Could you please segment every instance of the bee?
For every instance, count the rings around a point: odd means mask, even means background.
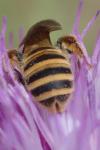
[[[73,82],[74,78],[70,65],[71,65],[65,54],[63,53],[61,49],[55,48],[52,43],[50,37],[50,32],[58,30],[61,30],[61,25],[57,22],[55,20],[49,19],[48,20],[44,20],[37,23],[30,28],[20,45],[21,47],[23,44],[23,52],[22,50],[23,56],[23,78],[25,82],[25,84],[27,88],[35,98],[40,105],[44,107],[49,111],[54,113],[59,112],[64,112],[71,96],[74,90],[73,86]]]

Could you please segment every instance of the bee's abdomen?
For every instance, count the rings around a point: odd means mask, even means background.
[[[26,64],[24,66],[24,74],[27,87],[32,94],[36,97],[38,101],[44,101],[44,100],[63,95],[70,95],[73,91],[73,75],[70,68],[70,64],[69,62],[64,55],[59,52],[59,50],[55,52],[52,50],[49,51],[49,50],[50,49],[46,50],[41,54],[37,54],[39,55],[33,54],[30,61],[29,59]],[[27,57],[26,59],[28,59]]]
[[[37,96],[41,94],[46,92],[51,91],[54,89],[65,89],[63,88],[67,89],[65,88],[71,88],[72,86],[72,81],[66,80],[59,80],[57,81],[53,81],[42,85],[36,88],[31,90],[34,96]]]
[[[57,54],[45,54],[41,56],[34,60],[35,61],[31,60],[25,67],[24,70],[30,69],[29,68],[37,63],[40,63],[38,62],[43,63],[41,62],[47,60],[50,59],[48,60],[53,59],[59,59],[57,58],[65,59],[65,57]]]
[[[71,77],[71,70],[70,69],[66,67],[67,68],[63,67],[56,67],[54,68],[48,68],[41,70],[36,73],[32,74],[27,81],[28,84],[30,84],[37,80],[47,77],[60,74],[70,74]]]

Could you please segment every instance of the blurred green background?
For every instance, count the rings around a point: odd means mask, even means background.
[[[59,36],[67,34],[71,32],[77,7],[79,0],[0,0],[0,21],[2,20],[2,16],[7,16],[8,20],[7,37],[7,41],[8,39],[8,35],[10,31],[14,32],[14,46],[17,47],[18,45],[18,31],[21,26],[23,26],[25,29],[25,33],[29,28],[29,27],[38,21],[45,19],[51,18],[56,20],[62,24],[63,29],[62,31],[58,31],[51,34],[52,41],[55,42]],[[85,27],[87,23],[92,17],[96,12],[96,10],[100,9],[100,0],[84,0],[84,6],[81,18],[80,27],[80,32]],[[88,50],[91,51],[94,45],[97,33],[100,31],[100,16],[99,16],[95,23],[89,31],[87,36],[85,37],[84,41],[86,45]]]

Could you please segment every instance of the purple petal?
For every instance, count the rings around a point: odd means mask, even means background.
[[[22,150],[22,149],[26,150],[30,149],[31,150],[35,147],[36,149],[43,150],[41,144],[38,131],[36,126],[32,115],[29,108],[27,105],[33,104],[28,101],[28,96],[24,89],[21,87],[16,85],[14,89],[14,87],[10,85],[10,86],[6,84],[5,88],[3,85],[3,89],[0,89],[0,130],[1,128],[0,136],[0,149],[4,150],[5,146],[9,150],[13,149],[17,149]],[[17,89],[22,91],[24,92],[20,92],[20,96],[19,94],[18,96]],[[6,145],[4,144],[5,142],[6,140]],[[27,97],[27,101],[25,100]],[[24,113],[24,117],[23,115]],[[28,125],[27,123],[28,121]]]
[[[2,33],[1,31],[2,35],[3,36],[5,37],[5,35],[7,27],[7,17],[5,15],[2,19]]]
[[[84,37],[87,33],[88,31],[91,27],[99,15],[100,14],[100,10],[99,9],[96,13],[96,15],[90,20],[85,28],[82,32],[81,37],[84,38]]]
[[[79,5],[78,6],[76,15],[74,23],[72,32],[73,34],[77,34],[79,31],[79,26],[81,15],[82,10],[83,6],[83,1],[85,0],[79,0]]]
[[[97,39],[93,53],[92,58],[93,64],[97,64],[98,60],[99,62],[100,55],[99,57],[100,53],[100,34],[99,32]]]

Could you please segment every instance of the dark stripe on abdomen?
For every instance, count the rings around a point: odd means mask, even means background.
[[[43,93],[50,91],[54,89],[58,89],[67,88],[71,88],[72,86],[72,84],[73,82],[69,80],[62,80],[60,81],[54,81],[43,85],[36,88],[32,90],[31,89],[31,93],[35,96],[38,96]]]
[[[27,84],[29,84],[37,80],[50,75],[60,74],[58,73],[62,74],[60,73],[68,74],[72,74],[71,69],[69,68],[61,67],[58,67],[54,68],[48,68],[40,71],[34,74],[34,73],[33,71],[33,75],[31,75],[27,81],[26,80]]]
[[[55,54],[43,54],[42,56],[38,57],[34,60],[31,61],[25,66],[24,71],[25,71],[37,63],[50,59],[53,59],[56,58],[54,59],[58,58],[56,59],[60,58],[65,59],[65,57],[61,55]]]
[[[31,52],[27,55],[30,56],[36,53],[37,52],[43,50],[41,51],[51,49],[56,49],[52,47],[41,47],[31,50]]]

